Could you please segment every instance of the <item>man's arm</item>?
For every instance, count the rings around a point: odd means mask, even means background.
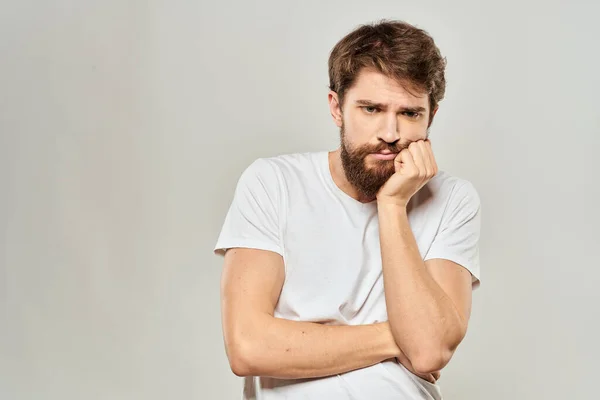
[[[286,320],[272,316],[284,282],[284,267],[282,257],[276,253],[262,250],[234,248],[226,252],[221,284],[222,318],[225,346],[232,371],[239,376],[260,376],[291,379],[329,376],[369,366],[394,357],[405,358],[396,344],[387,322],[369,325],[347,326],[332,326],[315,323]]]
[[[478,267],[479,212],[479,197],[472,186],[464,184],[453,191],[439,230],[425,257],[427,261],[423,261],[409,222],[407,207],[412,196],[437,174],[438,170],[429,140],[417,140],[399,153],[395,160],[395,172],[377,194],[380,239],[386,304],[390,323],[396,342],[418,372],[423,373],[440,370],[447,364],[466,333],[471,307],[471,295],[473,279],[469,267],[476,271]]]
[[[454,352],[466,334],[471,306],[472,278],[468,270],[450,260],[434,259],[424,262],[421,256],[410,226],[406,209],[395,205],[381,205],[379,208],[380,233],[385,293],[388,315],[393,333],[399,346],[411,362],[417,372],[424,374],[442,369],[450,360]]]

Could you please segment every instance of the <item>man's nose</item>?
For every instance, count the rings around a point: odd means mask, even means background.
[[[397,118],[394,114],[387,117],[385,125],[381,131],[379,137],[379,139],[384,141],[388,143],[392,143],[397,142],[400,138],[399,126]]]

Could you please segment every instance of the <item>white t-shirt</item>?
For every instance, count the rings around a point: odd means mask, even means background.
[[[284,319],[342,325],[370,324],[387,320],[381,260],[376,202],[363,204],[344,193],[334,182],[329,169],[328,151],[260,158],[245,170],[239,179],[235,193],[215,248],[216,254],[223,254],[226,249],[236,247],[262,249],[278,253],[284,258],[285,280],[274,315]],[[409,221],[423,259],[444,258],[460,264],[472,272],[473,288],[479,285],[480,274],[478,245],[480,228],[480,200],[472,184],[441,171],[410,200],[408,211]],[[243,398],[265,400],[285,399],[290,400],[301,399],[358,400],[441,399],[439,386],[417,377],[397,362],[387,361],[373,366],[329,377],[294,380],[251,377],[245,378]]]

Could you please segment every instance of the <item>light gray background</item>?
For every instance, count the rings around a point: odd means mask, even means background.
[[[230,372],[223,348],[219,303],[221,260],[211,253],[240,172],[255,158],[283,153],[336,148],[339,136],[327,109],[327,56],[334,43],[359,24],[385,18],[403,19],[429,30],[448,60],[447,93],[431,131],[440,168],[473,181],[483,202],[482,285],[475,293],[470,332],[440,380],[446,400],[596,399],[600,331],[598,306],[600,201],[597,152],[600,145],[598,25],[599,2],[517,1],[385,1],[269,2],[2,0],[0,11],[0,399],[237,399],[241,381]]]

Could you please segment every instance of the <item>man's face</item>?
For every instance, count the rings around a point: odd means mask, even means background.
[[[395,173],[394,157],[412,142],[427,138],[429,123],[429,103],[427,94],[418,93],[414,89],[410,89],[413,94],[409,93],[401,84],[376,71],[364,69],[360,72],[354,85],[346,92],[343,106],[336,122],[341,130],[341,156],[343,168],[349,182],[367,198],[374,198],[378,190]],[[336,102],[330,100],[330,106],[333,115]]]

